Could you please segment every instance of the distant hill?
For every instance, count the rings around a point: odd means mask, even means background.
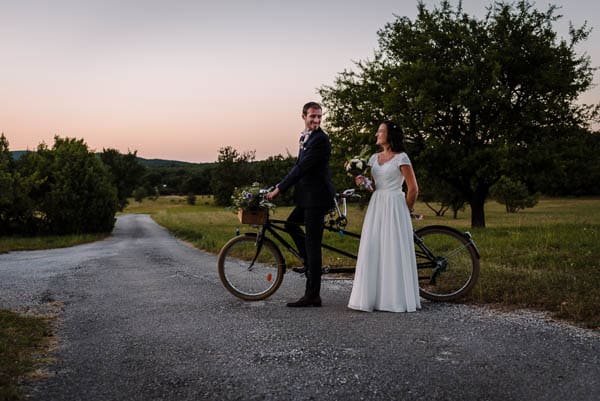
[[[12,151],[10,152],[13,159],[14,160],[18,160],[25,154],[29,152],[30,151]]]
[[[137,157],[137,161],[142,165],[148,167],[187,167],[199,164],[195,163],[173,160],[157,159],[148,159]]]
[[[148,159],[137,157],[138,162],[142,165],[148,167],[188,167],[202,165],[211,163],[194,163],[174,160],[156,159]],[[30,151],[11,151],[12,158],[15,160],[19,160],[23,155]]]

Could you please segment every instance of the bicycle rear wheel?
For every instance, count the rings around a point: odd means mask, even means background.
[[[253,301],[265,299],[271,295],[278,289],[282,282],[285,269],[285,263],[280,251],[274,243],[267,238],[263,238],[259,248],[256,235],[242,235],[233,238],[223,246],[218,257],[218,270],[220,279],[227,290],[237,297],[244,300]]]
[[[427,299],[435,301],[448,301],[455,300],[467,294],[475,284],[478,278],[480,267],[478,251],[469,236],[449,227],[439,226],[431,226],[419,229],[415,233],[415,249],[419,279],[420,295]]]

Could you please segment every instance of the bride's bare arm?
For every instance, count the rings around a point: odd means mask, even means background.
[[[418,194],[418,186],[414,171],[411,165],[401,165],[400,168],[405,180],[407,185],[407,189],[406,202],[409,209],[412,213]]]

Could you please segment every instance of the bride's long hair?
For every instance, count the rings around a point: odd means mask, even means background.
[[[397,153],[406,151],[404,144],[404,135],[402,129],[393,121],[388,120],[383,122],[387,128],[387,141],[390,145],[391,151]]]

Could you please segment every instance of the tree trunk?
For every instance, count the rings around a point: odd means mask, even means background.
[[[482,192],[476,191],[471,198],[469,202],[471,209],[471,227],[474,228],[478,227],[483,228],[485,227],[485,214],[484,210],[485,196]]]

